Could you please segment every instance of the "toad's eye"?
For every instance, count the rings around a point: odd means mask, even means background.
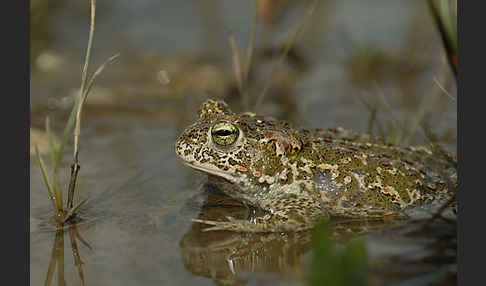
[[[211,135],[213,140],[217,145],[224,146],[228,146],[232,144],[237,140],[239,133],[239,129],[235,126],[232,124],[228,122],[219,122],[214,125],[211,130]]]

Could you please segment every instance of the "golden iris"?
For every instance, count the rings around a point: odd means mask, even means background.
[[[223,146],[227,146],[232,144],[237,140],[239,133],[239,129],[235,126],[232,124],[228,122],[219,122],[215,124],[211,130],[211,135],[214,142],[218,145]]]

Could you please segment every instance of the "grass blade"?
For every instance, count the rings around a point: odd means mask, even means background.
[[[51,130],[50,127],[50,122],[49,117],[46,117],[46,124],[45,129],[46,127],[46,132],[48,139],[50,153],[51,159],[51,163],[54,169],[55,169],[56,159],[56,155],[54,143]]]
[[[80,257],[76,241],[76,237],[74,229],[76,227],[74,226],[69,229],[69,235],[71,243],[71,247],[74,260],[74,264],[77,266],[78,272],[79,278],[80,276],[81,285],[85,285],[84,276],[82,265],[84,264]]]
[[[94,33],[95,19],[96,1],[92,0],[91,3],[91,17],[89,37],[87,50],[85,59],[85,63],[82,74],[82,80],[78,98],[77,97],[76,104],[73,109],[74,117],[74,133],[73,131],[74,142],[73,159],[71,177],[68,189],[68,198],[67,202],[68,208],[72,208],[77,175],[79,170],[78,158],[80,129],[81,121],[82,109],[96,77],[100,74],[107,65],[115,60],[119,55],[118,53],[107,60],[96,70],[92,76],[88,78],[88,68]],[[68,216],[64,221],[70,218]]]
[[[449,63],[457,81],[457,12],[457,2],[453,0],[454,1],[448,1],[442,0],[438,3],[437,1],[432,0],[428,0],[427,2],[432,15],[439,31],[446,53]]]
[[[457,51],[457,31],[456,27],[453,22],[456,18],[454,16],[451,5],[452,5],[451,1],[441,1],[440,4],[440,10],[441,18],[447,34],[448,38],[451,43],[452,47],[454,51]]]
[[[254,48],[256,29],[257,29],[258,17],[258,9],[256,0],[254,0],[254,9],[252,25],[250,33],[250,37],[249,44],[247,50],[246,56],[247,56],[246,60],[245,73],[244,80],[246,81],[248,77],[249,69],[250,71],[253,55]]]
[[[65,223],[67,221],[76,214],[76,211],[89,199],[87,198],[80,202],[75,206],[69,210],[69,211],[65,216],[62,221],[62,223]]]
[[[53,189],[52,188],[51,184],[48,177],[46,168],[44,162],[41,157],[37,146],[35,146],[36,155],[41,169],[42,175],[48,191],[49,199],[53,204],[53,205],[56,210],[56,203]]]
[[[243,87],[244,91],[242,95],[242,99],[243,107],[245,111],[249,111],[249,106],[248,83],[248,78],[252,63],[253,59],[254,50],[255,42],[255,38],[258,21],[258,4],[256,0],[254,0],[253,18],[250,33],[250,37],[246,53],[246,63],[243,78]]]
[[[79,233],[76,226],[74,224],[70,229],[70,230],[72,229],[74,233],[76,238],[84,245],[91,250],[93,250],[89,243],[85,240],[84,239]]]
[[[296,41],[298,37],[312,17],[317,6],[317,0],[314,0],[309,6],[305,15],[302,20],[297,26],[294,33],[291,33],[289,40],[284,44],[284,49],[282,54],[278,62],[274,66],[270,74],[270,76],[265,85],[261,93],[257,99],[254,109],[255,113],[258,113],[259,108],[262,106],[263,100],[267,92],[271,85],[273,79],[277,71],[280,67],[285,61],[289,52],[293,45]]]
[[[91,0],[91,14],[90,29],[89,34],[88,43],[85,60],[82,73],[81,88],[80,87],[81,92],[81,96],[87,83],[88,76],[87,78],[89,62],[90,58],[92,45],[94,34],[95,21],[96,7],[96,0]]]
[[[66,286],[65,276],[64,265],[64,235],[63,231],[57,231],[56,234],[56,238],[55,243],[57,262],[57,281],[59,286]],[[58,237],[57,233],[60,233]]]
[[[72,112],[69,120],[71,120],[71,116],[73,121],[72,123],[76,125],[74,131],[74,161],[77,165],[77,157],[76,159],[77,149],[78,145],[77,138],[79,134],[79,125],[81,109],[84,102],[83,97],[87,94],[85,91],[88,80],[88,70],[93,40],[94,34],[95,21],[96,9],[96,0],[91,0],[90,2],[91,14],[90,12],[91,17],[89,33],[88,44],[82,74],[81,86],[80,89],[79,94],[75,101]],[[65,131],[68,127],[67,124]]]
[[[242,73],[240,65],[240,58],[237,45],[233,34],[230,31],[228,38],[232,52],[233,58],[234,73],[236,78],[238,88],[240,93],[242,94],[243,88],[243,84]]]
[[[456,100],[443,86],[439,81],[437,78],[438,77],[434,77],[433,79],[436,84],[443,93],[447,95],[452,101],[456,102]]]
[[[58,235],[63,235],[62,231],[61,233],[57,232],[55,242],[52,248],[51,255],[50,263],[49,264],[44,285],[46,286],[51,285],[52,280],[54,271],[56,266],[57,261],[56,250],[56,242],[58,239]]]
[[[59,181],[57,164],[59,163],[56,158],[56,149],[55,151],[54,141],[50,127],[50,122],[49,117],[46,117],[46,133],[48,137],[49,147],[51,159],[51,163],[53,167],[53,177],[54,181],[52,186],[55,194],[61,193],[60,192],[60,186]],[[62,202],[62,197],[56,197],[56,201],[59,200]]]
[[[70,212],[75,213],[82,205],[88,201],[88,198],[85,198],[74,207],[70,210]]]
[[[83,105],[86,100],[87,96],[89,93],[96,77],[101,73],[108,64],[112,64],[120,55],[119,53],[114,55],[109,58],[101,65],[98,68],[93,74],[90,78],[87,85],[85,90],[83,93],[83,101],[82,103]]]
[[[54,167],[54,172],[57,172],[59,165],[63,155],[65,146],[70,136],[70,133],[74,125],[74,123],[77,106],[79,104],[77,99],[76,98],[75,103],[75,104],[63,132],[63,136],[57,153],[56,159],[56,163]]]
[[[392,112],[392,108],[388,102],[383,92],[375,81],[375,87],[377,96],[379,100],[380,104],[383,108],[383,109],[387,114],[390,125],[388,134],[383,137],[387,137],[390,142],[394,144],[399,144],[401,141],[402,134],[407,131],[405,129],[395,117]]]

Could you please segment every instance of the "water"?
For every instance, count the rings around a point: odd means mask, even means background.
[[[194,1],[174,1],[170,3],[153,1],[99,1],[92,67],[118,51],[122,54],[118,62],[108,67],[98,79],[88,101],[82,121],[78,199],[91,198],[81,215],[84,221],[77,226],[78,237],[72,231],[57,235],[47,218],[51,208],[36,159],[30,156],[30,283],[35,286],[46,280],[53,257],[63,257],[63,280],[68,284],[78,284],[83,276],[86,285],[222,285],[259,285],[266,283],[285,285],[304,285],[311,258],[310,233],[290,234],[247,234],[204,232],[190,220],[198,217],[245,216],[247,210],[236,203],[220,197],[204,186],[205,177],[183,166],[173,152],[173,144],[183,128],[195,119],[197,106],[205,97],[230,86],[220,78],[232,73],[231,52],[227,42],[226,30],[231,28],[240,46],[245,47],[248,40],[252,13],[252,4],[240,1],[209,1],[204,5]],[[343,127],[364,131],[368,128],[369,110],[359,101],[378,102],[376,90],[383,92],[397,121],[415,116],[426,102],[432,128],[448,150],[455,152],[456,106],[446,95],[430,97],[430,101],[422,101],[435,89],[434,76],[440,78],[444,60],[440,40],[427,15],[426,5],[421,1],[374,1],[364,4],[360,1],[321,1],[314,24],[302,37],[300,48],[310,63],[308,71],[291,76],[296,80],[277,81],[275,86],[282,86],[280,93],[269,94],[262,112],[312,127]],[[455,223],[437,223],[432,230],[421,230],[413,223],[355,222],[337,225],[336,240],[348,233],[371,233],[365,236],[370,259],[373,284],[401,283],[405,285],[452,284],[455,280],[455,247],[451,238],[455,233]],[[69,111],[69,95],[79,87],[81,66],[87,40],[88,8],[76,2],[62,4],[49,15],[51,38],[46,46],[35,51],[45,59],[33,57],[31,77],[31,127],[42,129],[46,115],[50,115],[55,133],[60,135]],[[351,57],[359,46],[370,46],[391,54],[396,65],[375,63],[378,89],[353,78]],[[304,12],[301,6],[289,11],[276,28],[271,40],[276,41],[286,34]],[[61,181],[67,185],[72,149],[67,148],[62,167]],[[171,80],[169,86],[159,84],[156,74],[165,69]],[[269,74],[264,74],[254,84],[252,97],[259,93]],[[390,121],[388,113],[380,108],[377,117],[386,129]],[[72,252],[76,247],[83,265],[81,276]],[[238,96],[227,96],[227,100],[236,109],[241,108]],[[423,132],[419,130],[413,142],[424,142]],[[52,282],[60,284],[56,269]],[[395,267],[386,267],[391,259],[397,262]],[[451,95],[456,96],[455,85],[452,80]],[[74,248],[70,236],[77,237]],[[434,233],[434,237],[425,237],[425,233]],[[444,79],[451,79],[446,69]],[[436,250],[445,244],[443,252]]]

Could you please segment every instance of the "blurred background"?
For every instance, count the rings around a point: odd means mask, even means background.
[[[97,0],[94,42],[90,67],[91,72],[113,54],[120,53],[120,57],[98,77],[84,107],[81,129],[79,191],[81,197],[95,197],[109,190],[120,190],[104,208],[106,219],[85,230],[85,235],[97,251],[85,255],[86,279],[100,285],[130,285],[142,283],[196,281],[203,283],[187,273],[179,259],[178,242],[190,225],[194,212],[178,213],[185,200],[195,193],[195,187],[202,179],[179,163],[173,150],[173,144],[183,128],[195,120],[198,105],[208,97],[223,99],[237,112],[249,110],[287,120],[304,127],[342,127],[381,136],[394,143],[404,145],[436,142],[452,153],[456,153],[457,117],[456,80],[448,62],[440,34],[425,0],[397,1],[378,0],[262,1],[211,0],[199,1]],[[30,69],[31,154],[36,144],[43,155],[48,153],[48,145],[44,130],[46,116],[50,117],[54,133],[59,137],[71,110],[74,97],[79,88],[88,38],[90,13],[88,1],[70,0],[31,0]],[[52,233],[43,231],[42,218],[50,207],[37,163],[31,155],[30,169],[31,206],[31,282],[44,281],[50,254]],[[61,181],[68,182],[71,148],[67,148]],[[239,57],[244,83],[240,81],[234,59],[236,53]],[[252,51],[251,64],[247,65],[247,54]],[[65,276],[78,280],[75,272]],[[115,266],[107,261],[122,261]],[[154,254],[153,248],[164,250]]]
[[[455,151],[456,103],[449,97],[455,97],[455,81],[448,65],[440,35],[425,1],[319,1],[309,18],[308,1],[166,1],[140,1],[98,2],[92,66],[96,66],[115,53],[121,54],[116,65],[105,70],[88,102],[87,110],[106,109],[135,110],[139,112],[159,112],[172,119],[181,115],[181,111],[170,108],[175,114],[167,114],[167,106],[179,100],[190,114],[206,96],[226,99],[236,111],[242,110],[233,64],[233,52],[228,39],[233,35],[243,62],[250,39],[254,9],[258,10],[258,22],[255,33],[253,62],[248,77],[249,99],[254,103],[261,94],[267,82],[271,82],[260,109],[263,113],[280,117],[313,127],[332,127],[339,126],[364,131],[370,131],[369,119],[376,115],[372,130],[375,134],[397,136],[409,143],[422,143],[424,135],[423,126],[427,126],[451,151]],[[69,97],[78,86],[88,37],[89,11],[86,1],[33,0],[31,16],[31,109],[34,115],[44,112],[43,106],[53,110],[69,106]],[[284,63],[279,65],[283,47],[302,25],[301,31],[294,41]],[[415,128],[417,115],[422,127]],[[406,134],[412,127],[415,134]],[[446,94],[439,85],[451,95]]]

